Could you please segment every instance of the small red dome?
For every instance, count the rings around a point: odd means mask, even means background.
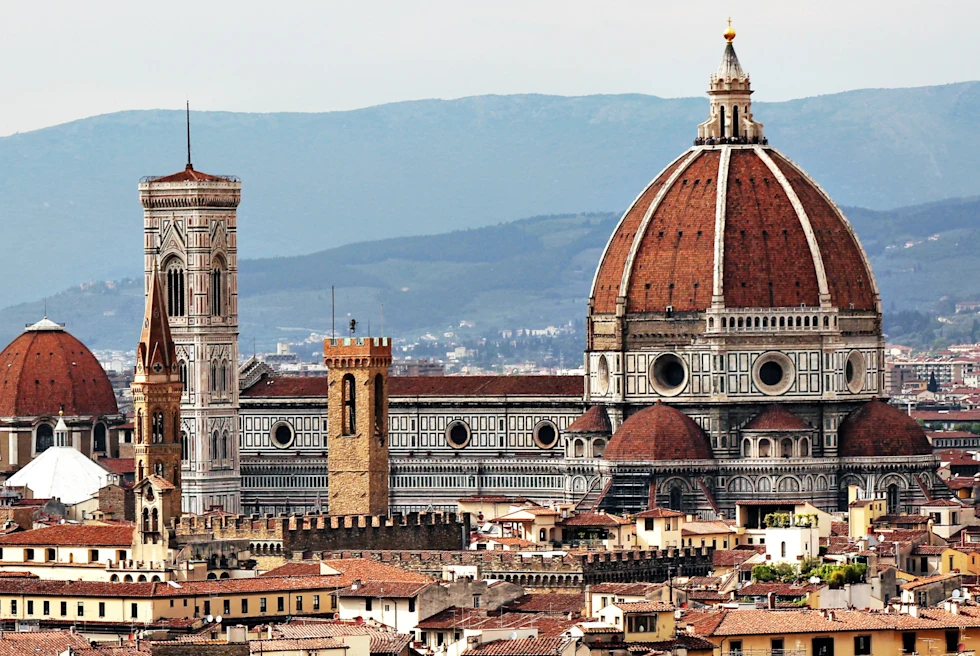
[[[607,412],[604,406],[597,404],[584,413],[565,429],[565,433],[603,433],[607,434],[611,432],[611,423]]]
[[[773,404],[766,407],[743,427],[743,430],[756,431],[769,431],[773,430],[792,431],[811,430],[810,426],[799,417],[780,405]]]
[[[932,449],[924,431],[912,418],[899,409],[884,402],[874,399],[853,410],[842,423],[839,429],[839,456],[844,457],[895,457],[932,454]]]
[[[699,426],[687,415],[665,404],[657,403],[638,412],[627,419],[613,435],[603,455],[604,460],[621,461],[647,461],[709,459],[713,458],[708,438]]]
[[[822,291],[827,294],[832,305],[844,311],[876,311],[877,290],[867,258],[844,216],[810,177],[774,149],[761,146],[694,147],[666,168],[639,196],[620,221],[605,250],[596,273],[591,295],[594,313],[615,313],[619,296],[625,297],[627,313],[664,312],[669,305],[676,312],[703,311],[711,307],[717,281],[726,308],[820,307]]]
[[[57,415],[62,408],[67,416],[97,416],[118,414],[118,408],[113,390],[105,371],[89,349],[59,325],[46,319],[32,326],[10,343],[0,354],[0,417],[31,417]]]

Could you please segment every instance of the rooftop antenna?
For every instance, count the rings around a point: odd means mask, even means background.
[[[192,169],[191,150],[190,130],[189,109],[189,99],[186,102],[186,121],[187,143],[187,169]]]
[[[332,339],[336,340],[335,321],[335,289],[333,285],[331,287],[331,335]]]
[[[382,302],[381,307],[381,334],[382,340],[384,337],[384,305]]]

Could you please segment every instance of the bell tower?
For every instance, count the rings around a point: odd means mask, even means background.
[[[181,510],[181,477],[180,404],[183,385],[180,381],[175,348],[171,335],[160,277],[155,268],[149,282],[145,314],[140,342],[137,348],[135,373],[131,388],[134,404],[135,441],[134,448],[136,478],[135,493],[138,528],[134,535],[134,555],[137,559],[153,561],[164,560],[171,540],[170,527],[173,519],[179,518]]]
[[[189,148],[186,169],[172,175],[142,178],[138,188],[144,212],[144,240],[146,291],[154,270],[159,268],[164,305],[175,343],[177,374],[183,386],[179,435],[183,446],[182,475],[183,511],[200,514],[217,505],[229,512],[240,513],[238,355],[237,288],[237,209],[241,195],[241,182],[235,177],[210,175],[193,169]]]
[[[386,338],[351,338],[324,340],[324,362],[328,369],[328,459],[329,513],[333,515],[387,515],[389,487],[388,446],[388,374],[392,360],[390,340]]]

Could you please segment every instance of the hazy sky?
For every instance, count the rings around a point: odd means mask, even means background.
[[[321,111],[354,108],[399,100],[533,92],[566,95],[635,92],[669,97],[701,95],[722,51],[725,19],[730,14],[738,34],[735,44],[743,65],[752,75],[757,99],[777,100],[865,87],[917,86],[980,79],[980,2],[973,0],[874,0],[628,1],[530,0],[343,2],[240,1],[72,2],[4,2],[0,30],[1,80],[4,100],[0,108],[0,134],[4,135],[123,109],[181,107],[186,96],[196,109],[246,111]]]

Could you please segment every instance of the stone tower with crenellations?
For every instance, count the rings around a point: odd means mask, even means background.
[[[328,369],[328,429],[329,513],[333,515],[387,515],[389,500],[388,431],[388,376],[392,358],[390,340],[386,338],[345,338],[324,340],[324,362]]]
[[[180,437],[182,448],[183,511],[201,514],[216,506],[230,512],[240,512],[239,415],[237,281],[237,209],[241,196],[241,182],[235,177],[210,175],[195,170],[189,161],[184,170],[168,176],[143,178],[138,186],[144,213],[144,247],[146,280],[159,268],[166,309],[176,349],[178,377],[183,384]]]

